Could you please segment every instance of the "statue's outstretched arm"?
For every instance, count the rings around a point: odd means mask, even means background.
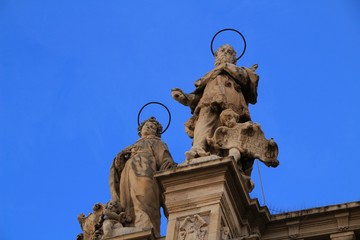
[[[186,106],[189,106],[192,98],[191,94],[185,94],[181,89],[177,88],[173,88],[172,91],[172,96],[174,99],[175,100],[182,104]]]
[[[197,105],[200,99],[200,95],[196,93],[196,89],[194,93],[186,94],[180,89],[178,88],[173,88],[172,91],[172,97],[177,101],[182,104],[186,106],[189,106],[191,110],[191,112],[193,112]]]

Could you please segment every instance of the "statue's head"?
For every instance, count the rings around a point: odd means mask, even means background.
[[[225,44],[218,48],[214,55],[215,55],[215,66],[217,66],[223,63],[229,63],[236,64],[236,52],[232,46],[228,44]]]
[[[221,124],[230,128],[234,127],[237,123],[239,120],[239,114],[238,114],[231,109],[227,109],[223,111],[222,112],[220,115],[220,120]]]
[[[119,212],[121,211],[120,202],[116,200],[110,200],[106,205],[106,209],[111,210],[109,211]]]
[[[157,121],[155,117],[150,117],[150,118],[141,123],[139,127],[138,128],[138,134],[140,137],[149,136],[154,136],[161,137],[162,127],[162,125]]]

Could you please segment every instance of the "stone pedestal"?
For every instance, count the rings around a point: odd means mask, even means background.
[[[174,169],[155,174],[165,198],[165,211],[168,215],[168,223],[166,239],[170,240],[181,239],[185,240],[194,239],[232,239],[236,238],[247,239],[256,239],[261,238],[261,234],[270,218],[269,210],[265,207],[261,207],[256,199],[251,199],[245,190],[244,184],[236,163],[232,157],[216,159],[205,158],[199,159],[193,163],[181,165]]]

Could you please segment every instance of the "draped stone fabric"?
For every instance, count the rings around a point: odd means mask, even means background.
[[[159,137],[153,136],[147,136],[140,139],[134,144],[121,151],[115,158],[110,169],[110,187],[112,199],[120,201],[120,204],[126,213],[130,215],[133,221],[125,227],[149,228],[153,228],[156,235],[159,236],[160,232],[160,209],[161,199],[157,183],[153,176],[155,171],[167,169],[175,165],[167,146]]]

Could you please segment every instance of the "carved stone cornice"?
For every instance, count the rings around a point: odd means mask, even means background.
[[[331,235],[335,237],[340,236],[348,236],[348,234],[342,235],[340,233],[344,232],[360,231],[360,202],[349,202],[351,203],[346,203],[321,207],[280,214],[272,215],[266,230],[262,235],[262,239],[267,240],[296,239],[303,239],[320,237],[319,239],[327,238]],[[347,239],[349,238],[338,238],[337,240]]]

